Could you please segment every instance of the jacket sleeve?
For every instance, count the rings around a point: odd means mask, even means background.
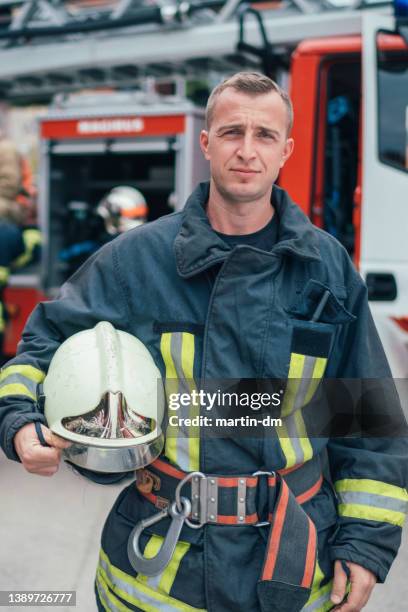
[[[407,484],[408,480],[408,442],[406,425],[403,429],[396,430],[395,426],[405,422],[394,383],[368,304],[366,287],[359,275],[354,270],[347,307],[356,317],[355,321],[347,325],[340,335],[337,347],[340,357],[337,377],[344,379],[353,379],[361,387],[360,417],[363,423],[359,437],[331,438],[328,445],[329,464],[338,502],[339,526],[331,551],[331,558],[352,561],[372,571],[380,582],[384,581],[400,545],[402,528],[408,504]],[[374,414],[379,414],[385,426],[379,426]]]
[[[0,443],[7,457],[14,460],[19,460],[14,448],[13,439],[17,431],[26,424],[37,421],[45,422],[44,416],[37,402],[38,387],[45,377],[51,360],[59,345],[67,338],[77,332],[95,326],[98,321],[107,320],[120,329],[125,329],[129,319],[125,285],[121,275],[115,241],[105,246],[94,255],[62,286],[59,297],[53,301],[40,303],[32,313],[25,327],[16,357],[5,365],[0,374]]]

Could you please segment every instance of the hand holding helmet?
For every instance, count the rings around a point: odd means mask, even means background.
[[[28,472],[44,476],[52,476],[57,472],[61,458],[62,451],[70,447],[71,443],[54,434],[46,426],[41,425],[41,432],[48,447],[43,445],[38,436],[34,422],[22,427],[17,433],[14,438],[14,446],[17,454],[24,467]]]

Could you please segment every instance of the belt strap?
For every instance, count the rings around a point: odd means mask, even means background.
[[[302,609],[309,597],[315,569],[317,540],[315,526],[301,506],[319,491],[323,481],[319,456],[306,463],[276,473],[258,472],[250,476],[194,475],[183,487],[182,495],[191,498],[192,506],[191,518],[201,524],[232,525],[270,525],[269,537],[261,576],[257,586],[259,600],[262,612],[296,612]],[[157,459],[149,468],[138,471],[136,485],[140,493],[159,508],[166,507],[174,498],[177,484],[188,475],[162,459]]]
[[[299,505],[309,500],[320,490],[323,480],[319,458],[315,457],[307,463],[272,474],[260,472],[250,476],[243,475],[231,476],[208,475],[203,478],[196,476],[183,487],[183,494],[192,501],[192,518],[200,523],[209,523],[226,525],[247,524],[255,525],[260,522],[271,521],[277,490],[277,476],[283,477]],[[174,492],[179,482],[185,478],[186,473],[176,468],[163,459],[158,459],[146,469],[138,470],[136,484],[139,492],[158,508],[162,509],[170,505],[174,498]]]

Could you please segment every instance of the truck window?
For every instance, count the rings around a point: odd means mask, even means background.
[[[323,228],[338,239],[352,256],[354,252],[355,236],[355,229],[353,223],[353,199],[357,181],[359,141],[359,127],[361,84],[361,63],[357,60],[348,59],[334,62],[327,68],[327,102],[325,110],[325,138],[323,200]]]
[[[378,97],[379,117],[378,132],[379,154],[380,160],[385,164],[390,165],[402,171],[408,171],[408,49],[394,50],[390,49],[384,50],[381,42],[377,45],[378,51]],[[387,36],[388,40],[393,39],[397,42],[398,36]]]

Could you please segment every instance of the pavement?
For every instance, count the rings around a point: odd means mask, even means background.
[[[20,464],[9,461],[1,453],[0,460],[0,489],[2,493],[0,504],[0,590],[75,590],[77,594],[77,607],[62,607],[16,606],[0,609],[33,611],[52,610],[63,612],[96,612],[93,590],[93,582],[98,555],[100,536],[105,517],[123,485],[103,486],[92,483],[74,473],[64,463],[56,475],[50,479],[26,473]],[[400,612],[408,606],[408,530],[405,528],[402,548],[385,585],[377,585],[370,602],[364,610],[368,612]]]

